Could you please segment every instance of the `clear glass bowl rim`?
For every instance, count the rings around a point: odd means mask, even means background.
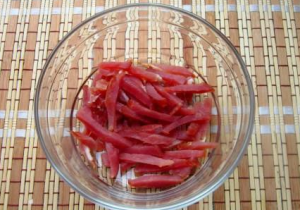
[[[79,187],[78,187],[62,173],[58,167],[54,163],[47,149],[43,138],[39,120],[39,99],[42,83],[46,70],[55,54],[62,44],[78,29],[89,22],[99,17],[109,13],[128,8],[139,7],[155,7],[172,10],[183,14],[193,18],[201,22],[214,31],[228,46],[234,53],[237,58],[246,81],[249,95],[249,99],[250,105],[248,126],[243,144],[236,158],[231,166],[227,168],[221,179],[217,180],[213,185],[209,186],[196,196],[181,202],[166,206],[162,206],[153,208],[158,210],[177,209],[190,205],[202,199],[215,190],[230,176],[239,163],[250,141],[254,125],[255,103],[253,87],[250,76],[247,70],[247,68],[241,56],[233,45],[224,34],[223,34],[213,25],[201,17],[191,12],[186,11],[186,10],[169,5],[152,3],[135,3],[115,7],[99,12],[83,21],[72,29],[62,40],[58,43],[48,57],[42,71],[38,82],[34,100],[34,115],[37,134],[43,150],[47,159],[60,177],[82,196],[96,204],[100,205],[104,207],[119,210],[133,210],[138,208],[128,208],[128,206],[119,206],[97,199],[88,195]]]

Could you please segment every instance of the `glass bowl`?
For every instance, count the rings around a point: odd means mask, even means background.
[[[181,208],[198,201],[217,189],[236,168],[246,149],[252,132],[254,117],[254,98],[252,84],[244,62],[234,47],[223,34],[205,20],[191,13],[170,6],[151,4],[133,4],[106,10],[86,20],[72,30],[56,47],[47,60],[38,83],[35,100],[35,121],[40,142],[48,160],[63,180],[67,182],[73,189],[92,202],[108,208],[125,210],[150,208],[160,210]],[[206,141],[219,142],[219,146],[211,152],[208,158],[200,169],[191,177],[183,183],[175,187],[161,191],[151,189],[142,191],[133,189],[127,186],[127,179],[133,176],[130,172],[118,176],[116,180],[110,180],[107,175],[107,170],[99,164],[98,170],[92,170],[85,162],[78,151],[76,143],[70,136],[69,130],[80,130],[80,124],[75,117],[76,111],[80,107],[82,94],[80,90],[83,83],[89,83],[92,73],[101,61],[123,61],[130,58],[135,62],[162,63],[183,66],[187,66],[197,72],[196,82],[204,80],[211,84],[215,89],[215,93],[207,97],[213,97],[215,103],[212,112],[213,117],[210,127],[210,131],[206,136]]]

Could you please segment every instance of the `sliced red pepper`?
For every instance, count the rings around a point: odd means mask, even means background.
[[[120,90],[119,93],[119,98],[120,102],[127,104],[129,100],[129,96],[122,90]]]
[[[156,90],[165,98],[166,98],[169,103],[173,106],[177,106],[181,107],[183,105],[183,101],[179,98],[176,96],[172,94],[167,92],[165,89],[166,88],[160,87],[162,86],[155,85]]]
[[[165,153],[164,157],[167,158],[173,159],[176,158],[174,159],[189,158],[197,158],[204,157],[205,155],[204,151],[200,150],[176,150],[172,151],[165,151]]]
[[[213,87],[209,85],[206,83],[202,83],[200,84],[193,84],[179,85],[170,87],[166,87],[165,90],[172,93],[200,93],[198,94],[212,92],[214,91]]]
[[[101,126],[97,121],[93,119],[91,109],[88,107],[83,107],[78,111],[77,116],[77,117],[86,127],[86,128],[98,136],[102,140],[106,142],[110,142],[111,143],[118,148],[125,148],[129,147],[133,144],[132,143],[118,134],[113,132],[108,131],[108,130]]]
[[[208,142],[198,141],[194,141],[192,142],[185,142],[177,146],[179,150],[180,149],[197,150],[212,149],[217,147],[218,145],[218,143],[214,142]]]
[[[132,63],[131,59],[130,61],[120,62],[103,62],[99,64],[99,68],[107,69],[112,70],[127,70],[131,67]]]
[[[169,65],[163,64],[150,64],[149,66],[152,68],[156,69],[170,73],[180,75],[187,77],[194,77],[194,74],[188,69],[184,67],[178,66]]]
[[[209,121],[207,121],[205,122],[200,124],[200,127],[199,127],[197,132],[195,136],[195,139],[198,140],[203,139],[205,136],[209,128]]]
[[[186,134],[190,136],[195,136],[199,130],[201,126],[201,124],[196,122],[194,122],[190,124],[187,129]]]
[[[100,73],[95,73],[93,77],[92,85],[90,86],[94,87],[95,86],[97,81],[101,79],[102,79],[102,74]]]
[[[131,67],[128,71],[129,72],[133,75],[139,77],[140,79],[145,80],[147,81],[156,83],[157,82],[162,82],[162,77],[157,74],[147,71],[144,69],[140,67],[132,66]]]
[[[94,80],[97,80],[96,77],[99,78],[99,77],[103,78],[104,77],[108,78],[113,76],[119,71],[113,71],[105,69],[99,67],[98,72],[99,73],[95,76]]]
[[[144,132],[140,132],[129,130],[123,130],[125,131],[120,131],[119,134],[124,137],[129,138],[136,139],[148,144],[157,145],[171,145],[174,140],[174,138],[161,135],[157,134],[153,134]]]
[[[126,153],[140,154],[144,154],[160,157],[164,156],[163,155],[163,154],[160,148],[161,147],[159,147],[155,145],[154,146],[150,145],[134,145],[122,151]]]
[[[142,175],[148,173],[152,173],[165,172],[169,171],[173,169],[177,169],[186,167],[190,167],[195,166],[195,165],[194,161],[187,159],[173,159],[174,163],[172,165],[163,167],[153,166],[155,165],[140,164],[136,166],[134,170],[137,175]]]
[[[109,84],[106,80],[102,79],[98,79],[100,80],[96,81],[95,85],[89,89],[91,89],[91,92],[93,92],[93,94],[101,94],[105,93]]]
[[[152,174],[154,175],[146,175],[139,177],[135,179],[129,179],[128,182],[130,186],[138,188],[161,188],[170,187],[181,183],[183,180],[180,176],[172,175],[156,175]]]
[[[120,163],[121,172],[124,173],[132,167],[135,166],[135,163],[122,162],[123,163]]]
[[[186,124],[192,122],[202,122],[207,121],[210,116],[208,116],[204,114],[197,113],[196,115],[189,115],[185,116],[174,122],[170,124],[165,127],[164,128],[162,132],[167,134],[174,129],[178,127]]]
[[[176,120],[177,118],[177,117],[162,113],[152,110],[151,110],[147,108],[142,106],[136,102],[132,100],[129,100],[128,105],[133,111],[140,115],[146,116],[150,118],[159,120],[168,122],[172,122]]]
[[[85,84],[82,88],[83,92],[82,102],[82,106],[88,106],[90,102],[91,96],[90,90],[88,86],[86,85]]]
[[[186,78],[184,76],[172,74],[162,71],[154,69],[148,68],[147,71],[155,74],[159,75],[165,83],[172,85],[176,85],[180,84],[182,85],[186,82]]]
[[[121,153],[119,157],[120,160],[133,163],[142,163],[151,165],[155,165],[160,167],[169,166],[167,165],[171,165],[175,162],[173,160],[165,159],[164,159],[150,155],[142,154],[137,154]]]
[[[108,122],[108,130],[113,131],[116,127],[116,104],[120,87],[120,83],[123,77],[124,77],[124,73],[120,73],[115,76],[117,77],[112,78],[110,82],[106,92],[105,103],[106,108],[107,112]]]
[[[150,97],[147,94],[135,81],[135,80],[128,76],[125,76],[122,80],[122,89],[124,90],[140,102],[146,106],[150,107],[152,106],[152,102]]]
[[[183,179],[187,179],[190,175],[192,172],[193,167],[183,167],[185,168],[174,169],[170,170],[170,174],[179,176]]]
[[[166,98],[162,97],[150,83],[148,83],[147,82],[146,87],[147,92],[151,98],[161,106],[163,107],[166,106],[167,102]]]
[[[105,144],[108,158],[110,166],[110,178],[115,178],[117,176],[119,169],[119,159],[118,154],[119,156],[119,150],[112,145],[111,143],[107,142]]]
[[[117,103],[116,110],[117,108],[117,111],[130,118],[144,123],[150,123],[150,121],[142,116],[139,115],[128,107],[120,103]]]
[[[182,115],[192,115],[196,113],[196,111],[192,108],[185,107],[181,107],[179,110],[179,113]]]
[[[89,136],[79,132],[71,131],[71,134],[79,141],[84,145],[96,151],[103,151],[104,147],[104,144],[102,142],[98,140],[94,140],[93,138]]]
[[[101,156],[102,164],[106,167],[110,167],[110,163],[107,153],[102,153]]]
[[[135,129],[138,131],[150,133],[159,133],[161,132],[163,127],[162,124],[148,124],[146,125],[139,126],[137,127],[132,128]]]

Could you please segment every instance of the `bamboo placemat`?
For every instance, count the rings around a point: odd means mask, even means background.
[[[185,209],[192,210],[212,209],[221,210],[258,209],[281,210],[300,209],[300,128],[299,124],[300,108],[300,88],[299,84],[300,74],[300,0],[281,1],[243,0],[239,1],[233,0],[150,0],[150,2],[174,5],[202,16],[222,31],[233,43],[245,60],[255,88],[256,110],[254,132],[246,154],[238,167],[225,183],[217,191],[200,202]],[[137,3],[138,0],[61,0],[0,0],[0,138],[1,144],[0,157],[0,209],[104,209],[88,202],[67,186],[58,176],[47,161],[38,142],[33,117],[33,101],[36,84],[47,56],[62,37],[75,26],[83,20],[99,11],[122,4]]]

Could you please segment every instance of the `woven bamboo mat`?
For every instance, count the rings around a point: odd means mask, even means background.
[[[191,210],[210,209],[222,210],[257,209],[281,210],[300,209],[300,85],[300,0],[274,0],[270,1],[254,0],[182,0],[150,0],[150,2],[169,4],[191,11],[205,18],[223,32],[235,45],[245,60],[255,88],[256,106],[255,127],[249,147],[239,166],[224,184],[217,191],[198,203],[185,209]],[[0,157],[0,209],[104,209],[88,202],[67,186],[58,176],[47,161],[38,142],[33,117],[33,101],[36,84],[47,56],[62,37],[75,26],[83,20],[99,11],[118,5],[140,2],[137,0],[61,0],[0,0],[0,140],[1,144]]]

